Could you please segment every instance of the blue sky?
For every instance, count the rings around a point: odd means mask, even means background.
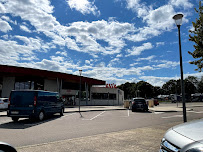
[[[199,0],[162,0],[158,1],[138,0],[52,0],[0,0],[0,64],[34,68],[61,72],[79,75],[78,70],[83,69],[82,75],[93,78],[104,80],[108,83],[113,83],[118,85],[127,82],[136,82],[143,80],[150,83],[155,86],[162,86],[167,80],[180,78],[179,56],[178,31],[176,26],[172,18],[176,13],[184,13],[183,23],[181,27],[181,33],[184,77],[191,75],[201,78],[202,74],[193,70],[197,67],[188,63],[189,61],[193,60],[192,56],[188,54],[188,51],[194,51],[193,43],[188,40],[189,30],[192,30],[192,23],[198,16],[193,9],[198,7]]]

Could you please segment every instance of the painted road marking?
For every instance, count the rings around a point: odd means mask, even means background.
[[[183,117],[183,115],[172,115],[174,116],[162,117],[163,118],[172,118],[179,117]]]
[[[162,114],[166,112],[164,112],[154,112],[154,114]]]
[[[104,111],[102,112],[90,119],[81,119],[84,120],[93,120],[98,117],[102,115],[102,114],[106,112],[107,111]]]
[[[203,111],[186,111],[188,112],[195,113],[200,114],[198,113],[203,113]]]
[[[89,120],[92,120],[96,118],[106,112],[107,111],[104,111],[94,117]]]

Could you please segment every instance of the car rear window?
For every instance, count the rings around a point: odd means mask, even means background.
[[[3,102],[7,103],[8,101],[8,99],[4,99]]]
[[[137,103],[146,103],[144,99],[135,99],[133,100]]]
[[[11,105],[20,106],[24,106],[33,104],[34,100],[35,92],[29,91],[14,91],[12,92],[11,93]]]

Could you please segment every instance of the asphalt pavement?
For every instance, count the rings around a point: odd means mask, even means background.
[[[132,152],[130,151],[143,152],[143,151],[150,152],[157,152],[159,149],[160,142],[164,135],[167,129],[175,125],[182,123],[182,120],[177,122],[169,122],[165,124],[139,128],[114,132],[99,134],[95,135],[76,138],[62,140],[40,144],[16,147],[18,152],[47,152],[51,151],[60,152],[65,152],[69,151],[78,152],[82,151],[95,152],[99,152],[108,151],[115,152],[120,151],[122,152],[127,151]],[[182,112],[182,104],[173,104],[161,103],[159,106],[149,107],[149,111],[154,112]],[[123,106],[81,106],[80,109],[81,112],[95,111],[126,110]],[[186,103],[187,111],[192,111],[194,107],[203,107],[203,103]],[[65,113],[72,113],[79,112],[79,106],[65,108]],[[2,115],[6,115],[6,111],[0,112],[0,116]]]

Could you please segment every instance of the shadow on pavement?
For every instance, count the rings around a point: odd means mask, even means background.
[[[61,117],[57,115],[53,115],[52,117],[48,117],[42,121],[32,121],[29,119],[21,119],[17,122],[13,122],[11,119],[11,121],[6,123],[0,124],[0,128],[5,129],[24,129],[32,127],[45,123],[52,121],[56,119],[61,118]]]

